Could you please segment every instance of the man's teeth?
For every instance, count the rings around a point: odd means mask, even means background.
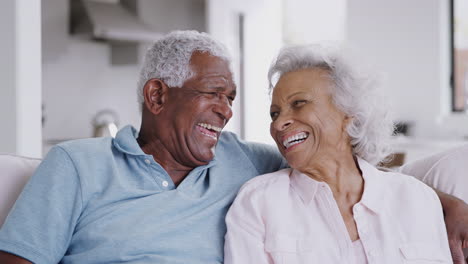
[[[283,141],[283,146],[286,148],[288,148],[292,146],[300,143],[304,141],[308,136],[308,134],[304,132],[300,132],[302,133],[299,133],[289,137]]]
[[[198,123],[198,126],[205,128],[209,130],[212,130],[217,132],[221,132],[222,130],[222,128],[209,124],[203,123]]]

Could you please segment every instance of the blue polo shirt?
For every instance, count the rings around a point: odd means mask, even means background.
[[[153,263],[198,264],[223,263],[223,246],[226,229],[224,219],[226,213],[241,185],[254,176],[278,170],[286,165],[274,146],[243,142],[233,133],[223,132],[217,145],[215,159],[208,164],[194,169],[176,188],[169,175],[151,156],[144,153],[136,142],[137,132],[133,127],[128,126],[119,131],[115,139],[101,138],[71,141],[57,145],[48,154],[22,192],[0,231],[0,249],[20,256],[38,264],[47,263]]]

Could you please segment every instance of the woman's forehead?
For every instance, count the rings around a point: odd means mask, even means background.
[[[300,92],[309,93],[314,93],[329,92],[330,86],[333,84],[331,80],[327,71],[323,69],[319,68],[314,68],[310,69],[304,69],[283,74],[275,86],[273,90],[273,98],[276,96],[286,96]]]

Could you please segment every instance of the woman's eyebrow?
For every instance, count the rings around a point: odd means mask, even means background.
[[[288,96],[287,98],[288,100],[292,97],[299,94],[303,94],[305,92],[297,92],[295,93],[294,93]]]

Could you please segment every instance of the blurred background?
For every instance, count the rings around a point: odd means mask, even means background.
[[[407,162],[466,142],[468,138],[468,117],[465,111],[468,93],[468,0],[201,0],[2,0],[0,4],[0,31],[2,35],[0,47],[0,152],[41,158],[53,145],[66,140],[113,134],[118,129],[129,123],[139,129],[140,115],[136,97],[136,81],[144,52],[152,41],[172,30],[189,29],[208,32],[227,45],[232,54],[239,95],[234,104],[234,116],[226,129],[237,132],[243,139],[272,143],[269,134],[269,103],[267,70],[274,56],[283,45],[312,43],[322,41],[342,44],[353,50],[356,58],[378,72],[383,78],[382,84],[394,111],[398,127],[394,142],[395,152],[403,154],[401,162]]]

